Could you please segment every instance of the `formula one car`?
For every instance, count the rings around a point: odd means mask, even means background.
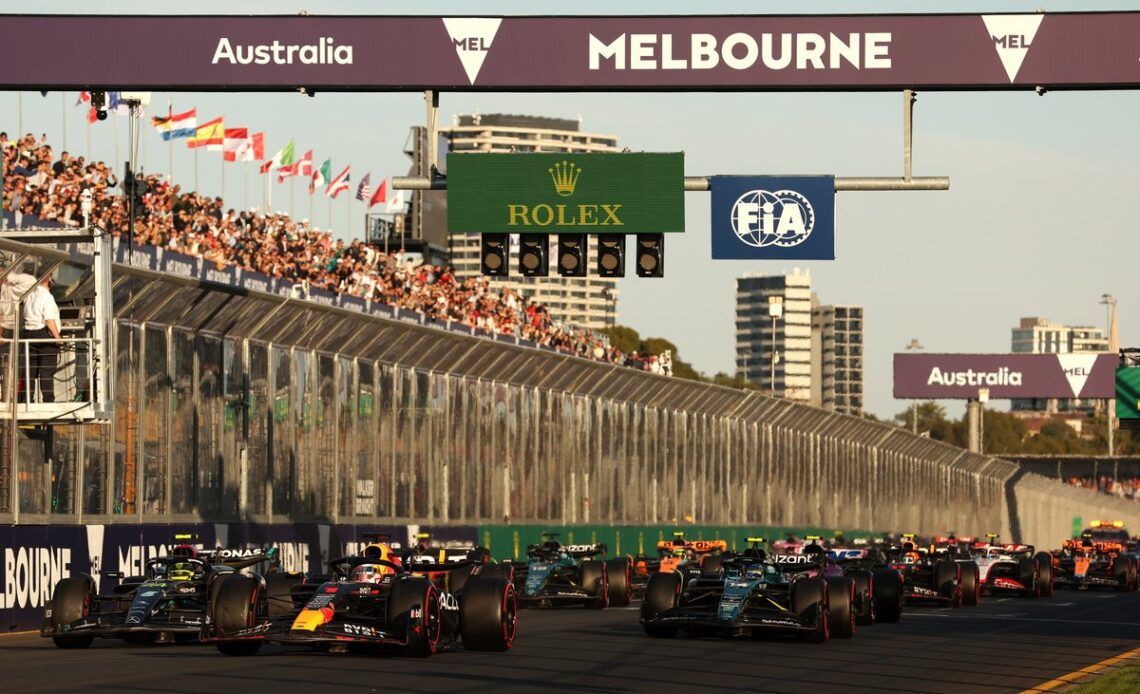
[[[298,580],[298,576],[276,572],[276,549],[260,550],[198,550],[189,544],[190,535],[175,535],[177,543],[169,555],[146,560],[144,576],[124,577],[120,574],[108,572],[103,576],[121,580],[112,588],[114,595],[97,595],[94,579],[85,573],[58,581],[46,608],[40,636],[50,637],[59,648],[84,648],[90,646],[95,637],[118,638],[128,641],[147,643],[168,643],[174,641],[197,640],[205,616],[210,586],[219,578],[261,563],[268,563],[267,580],[271,586],[290,585]]]
[[[512,648],[517,626],[517,602],[508,567],[458,561],[448,566],[419,563],[412,572],[386,546],[370,556],[353,556],[331,560],[327,581],[297,584],[290,590],[294,600],[304,607],[284,611],[275,606],[261,576],[230,575],[222,577],[211,595],[202,632],[203,641],[213,643],[226,655],[254,655],[265,642],[322,647],[334,652],[361,649],[397,652],[407,656],[426,657],[441,650],[463,647],[468,650],[503,651]],[[426,574],[463,571],[467,574],[462,587],[453,592],[441,589]]]
[[[712,571],[719,569],[722,555],[728,551],[728,543],[722,539],[704,540],[686,540],[682,531],[676,531],[671,540],[660,540],[657,544],[657,557],[651,557],[642,555],[632,558],[631,575],[631,595],[636,598],[642,596],[650,576],[658,572],[669,572],[677,570],[680,565],[696,563]]]
[[[901,545],[889,547],[884,552],[888,566],[901,574],[904,600],[907,604],[932,601],[956,607],[976,605],[978,596],[978,577],[977,566],[972,562],[959,562],[955,556],[933,554],[928,550],[921,549],[916,545],[912,534],[904,534]]]
[[[398,553],[401,561],[407,570],[427,577],[440,589],[449,592],[458,592],[463,586],[475,566],[492,563],[490,551],[471,542],[463,543],[445,543],[433,542],[429,533],[422,532],[415,535],[415,544]],[[363,549],[364,556],[383,556],[387,535],[364,535],[374,541]],[[511,569],[505,568],[505,576],[510,577]]]
[[[811,564],[811,557],[785,554],[778,564],[761,549],[750,549],[740,555],[723,558],[721,571],[700,573],[688,579],[679,572],[657,573],[651,576],[641,608],[640,621],[648,636],[669,639],[680,631],[729,636],[761,636],[769,634],[791,634],[804,641],[820,643],[831,637],[848,638],[854,635],[856,624],[854,582],[848,578],[785,572],[790,564]]]
[[[543,543],[529,545],[527,552],[528,561],[509,563],[514,570],[514,580],[520,606],[527,607],[535,606],[546,607],[557,605],[582,605],[598,609],[610,606],[625,606],[631,603],[631,563],[628,557],[605,559],[608,547],[602,543],[562,545],[556,540],[557,533],[543,533]]]
[[[905,600],[902,575],[887,564],[886,559],[876,547],[863,543],[847,547],[832,548],[826,551],[825,575],[845,575],[853,579],[856,585],[857,607],[857,618],[860,624],[893,623],[900,621]]]
[[[980,588],[983,594],[992,595],[1003,592],[1015,592],[1026,598],[1049,597],[1054,593],[1054,570],[1052,556],[1045,552],[1035,553],[1032,545],[998,543],[996,534],[988,534],[988,542],[977,542],[971,552],[979,570]]]
[[[1079,539],[1065,540],[1061,550],[1052,553],[1052,568],[1057,586],[1087,590],[1091,588],[1110,588],[1121,591],[1133,591],[1140,587],[1140,561],[1127,553],[1129,540],[1127,532],[1120,521],[1108,523],[1094,520]]]

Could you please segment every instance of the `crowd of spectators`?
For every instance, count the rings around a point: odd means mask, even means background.
[[[1140,501],[1140,477],[1112,477],[1103,475],[1098,477],[1088,477],[1072,476],[1066,479],[1066,484],[1137,501]]]
[[[134,243],[155,246],[202,258],[222,268],[231,264],[262,274],[423,313],[432,318],[452,321],[498,334],[511,335],[585,358],[671,375],[670,356],[624,355],[597,333],[554,322],[544,306],[511,289],[493,290],[485,276],[458,278],[449,266],[423,263],[416,254],[390,253],[357,238],[348,243],[285,213],[227,208],[223,199],[188,191],[159,176],[145,174],[144,208],[135,222]],[[119,238],[128,234],[128,212],[114,173],[104,162],[88,162],[65,151],[56,156],[45,135],[38,139],[30,133],[13,142],[0,132],[4,171],[3,208],[19,227],[26,216],[79,227],[83,222],[79,196],[90,189],[93,202],[92,223]]]

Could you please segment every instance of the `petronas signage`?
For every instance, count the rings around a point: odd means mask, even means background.
[[[519,154],[451,153],[447,159],[448,219],[449,232],[530,233],[637,233],[678,232],[684,231],[684,170],[682,153],[523,153]]]

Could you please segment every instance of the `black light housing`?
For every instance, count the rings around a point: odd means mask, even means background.
[[[563,234],[558,236],[557,257],[557,265],[559,274],[564,277],[587,277],[587,236],[583,234]]]
[[[485,275],[501,277],[507,277],[509,273],[508,262],[508,235],[497,233],[483,233],[481,237],[481,272]]]
[[[637,273],[638,277],[663,277],[663,256],[664,234],[658,233],[654,234],[637,234],[636,253]]]
[[[549,269],[549,236],[545,234],[525,234],[520,236],[519,261],[519,270],[522,275],[528,277],[547,276]]]
[[[597,261],[597,273],[603,277],[625,277],[625,270],[624,250],[625,246],[625,234],[600,234],[598,238]]]
[[[106,103],[106,91],[92,91],[90,95],[91,99],[91,106],[96,112],[96,116],[98,120],[102,121],[107,118]]]

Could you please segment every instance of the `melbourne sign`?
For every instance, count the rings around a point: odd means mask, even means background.
[[[900,398],[943,399],[977,399],[980,389],[985,388],[992,399],[1037,398],[1065,398],[1106,399],[1114,397],[1116,367],[1119,361],[1118,355],[1103,353],[1056,354],[946,354],[900,353],[894,355],[894,397]]]
[[[712,258],[717,259],[834,259],[834,177],[766,177],[716,176],[711,179],[712,207]]]
[[[611,234],[671,232],[684,232],[684,188],[683,154],[677,153],[496,154],[492,153],[464,153],[447,155],[448,225],[450,232],[568,233]]]
[[[449,89],[523,90],[831,90],[1101,88],[1140,87],[1137,47],[1140,43],[1140,12],[1079,12],[1065,13],[902,15],[453,17],[333,16],[120,16],[0,15],[5,39],[0,45],[0,89],[220,89],[345,91]],[[123,60],[121,46],[146,60]]]

